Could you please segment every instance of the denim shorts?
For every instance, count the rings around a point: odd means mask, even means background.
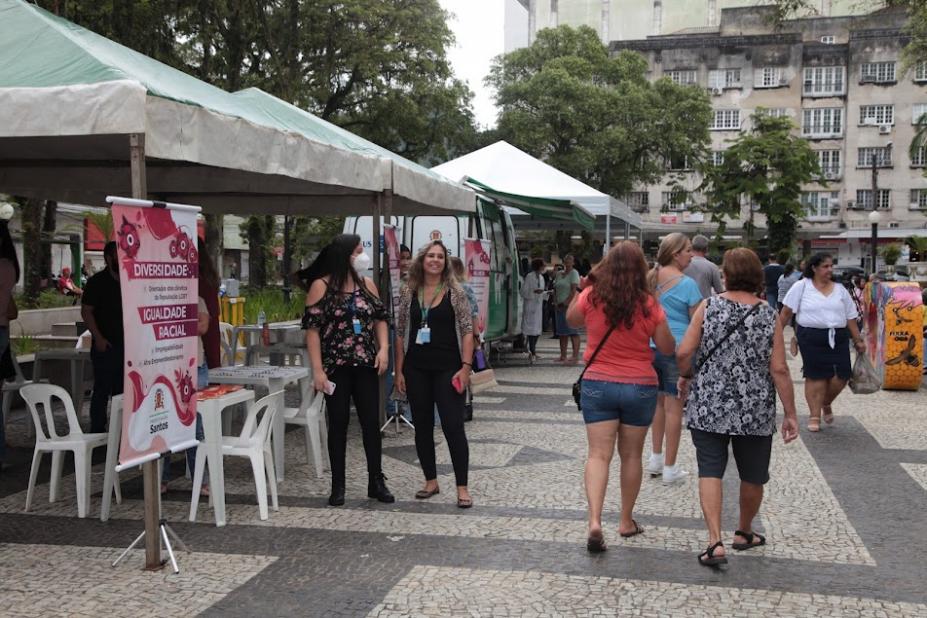
[[[654,359],[653,366],[657,374],[658,382],[658,391],[663,394],[669,395],[674,397],[678,396],[677,384],[679,377],[679,371],[675,355],[665,355],[656,350]]]
[[[571,327],[568,325],[566,315],[566,309],[561,310],[556,308],[555,315],[555,331],[557,336],[570,336],[579,335],[579,330]]]
[[[657,397],[657,387],[652,385],[629,384],[585,379],[582,381],[581,402],[582,413],[585,423],[591,423],[616,420],[623,424],[642,427],[648,427],[653,420]]]

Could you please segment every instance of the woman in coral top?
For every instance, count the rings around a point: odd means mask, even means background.
[[[585,470],[585,482],[588,504],[588,534],[587,549],[592,553],[606,550],[601,520],[610,464],[616,444],[621,463],[621,516],[618,532],[624,538],[642,533],[643,529],[631,516],[641,486],[643,445],[656,408],[658,379],[653,366],[652,338],[661,354],[674,354],[675,343],[662,308],[651,292],[647,279],[647,266],[641,247],[633,241],[624,241],[617,244],[587,277],[586,287],[572,302],[567,312],[567,322],[574,328],[586,325],[587,341],[584,357],[587,366],[582,383],[581,406],[587,432],[588,454]],[[604,337],[604,343],[593,361],[592,356]]]

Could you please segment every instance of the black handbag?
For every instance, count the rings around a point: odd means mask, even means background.
[[[581,410],[581,403],[580,405],[581,395],[582,381],[586,371],[593,363],[596,357],[614,330],[615,326],[611,326],[594,351],[589,361],[584,368],[579,377],[572,387],[572,394],[578,410]]]

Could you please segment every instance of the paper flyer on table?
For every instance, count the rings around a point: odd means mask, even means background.
[[[125,338],[123,417],[119,459],[121,466],[135,465],[169,450],[179,450],[195,443],[198,288],[198,257],[196,245],[196,217],[199,207],[148,202],[123,198],[106,198],[111,203],[118,253]]]
[[[467,269],[468,281],[475,294],[479,309],[479,317],[478,324],[474,324],[474,333],[482,335],[485,331],[488,315],[490,268],[490,259],[491,243],[487,240],[464,238],[465,262]]]

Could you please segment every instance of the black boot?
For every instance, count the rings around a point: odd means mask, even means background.
[[[386,476],[382,473],[378,473],[371,476],[368,483],[368,498],[376,498],[378,501],[386,503],[392,503],[396,500],[385,485]]]
[[[339,484],[333,483],[330,498],[329,496],[328,502],[330,506],[342,506],[345,502],[345,486],[343,482]]]

